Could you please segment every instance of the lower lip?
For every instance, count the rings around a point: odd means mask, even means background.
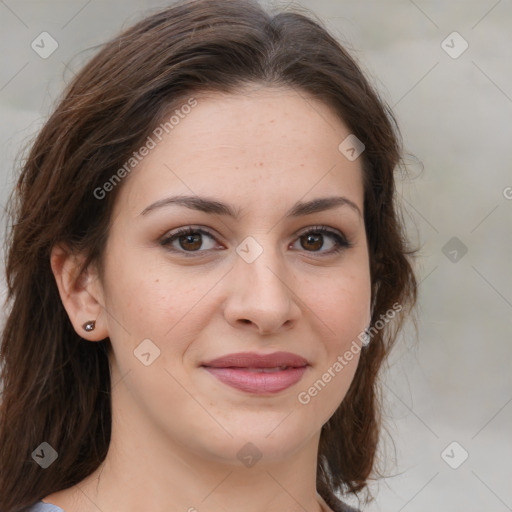
[[[300,381],[308,366],[304,366],[270,373],[258,372],[250,371],[246,369],[204,367],[208,372],[225,384],[235,388],[249,393],[268,394],[280,392],[292,386]]]

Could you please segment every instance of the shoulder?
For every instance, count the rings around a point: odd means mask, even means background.
[[[26,512],[64,512],[63,510],[55,505],[41,501],[39,501],[33,505],[29,508],[28,508]]]

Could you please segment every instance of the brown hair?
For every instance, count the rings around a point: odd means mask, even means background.
[[[16,512],[53,492],[70,487],[92,473],[105,458],[110,440],[111,417],[109,360],[109,340],[88,344],[74,331],[62,304],[50,265],[50,250],[61,242],[92,260],[101,262],[114,201],[122,183],[99,201],[93,192],[110,179],[167,113],[194,92],[217,91],[232,93],[249,84],[293,87],[322,101],[334,110],[366,148],[362,156],[365,187],[364,216],[369,247],[374,323],[399,303],[403,308],[393,322],[375,332],[369,346],[363,349],[355,377],[343,402],[322,429],[318,458],[317,489],[328,504],[335,503],[334,492],[358,492],[364,489],[374,466],[380,426],[377,374],[416,295],[416,283],[395,198],[394,173],[401,159],[400,137],[393,117],[348,53],[317,21],[297,12],[268,13],[252,0],[194,0],[181,2],[148,17],[112,40],[78,73],[30,149],[10,204],[12,223],[9,232],[6,268],[9,310],[1,345],[3,392],[0,413],[0,512]],[[30,455],[44,440],[58,449],[58,461],[43,471]]]

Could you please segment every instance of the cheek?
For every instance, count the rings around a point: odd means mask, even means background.
[[[361,350],[361,342],[358,338],[359,334],[363,331],[368,317],[366,300],[361,300],[362,301],[338,300],[324,306],[330,308],[326,315],[329,320],[328,329],[323,327],[323,337],[322,356],[319,360],[310,379],[306,380],[299,390],[296,397],[299,410],[303,410],[308,417],[315,418],[319,428],[332,416],[344,399],[351,384],[358,366]]]
[[[134,349],[144,339],[151,339],[161,350],[162,361],[172,354],[178,354],[184,351],[190,342],[202,329],[209,316],[208,302],[205,298],[218,279],[217,273],[213,272],[199,276],[189,269],[178,271],[160,258],[138,258],[135,253],[121,260],[112,252],[106,266],[106,292],[105,297],[110,337],[113,345],[126,346],[130,342]]]
[[[327,332],[326,339],[329,345],[341,347],[367,327],[369,318],[371,295],[371,284],[369,272],[366,265],[358,265],[345,268],[341,268],[337,271],[330,271],[329,275],[316,280],[309,280],[305,283],[300,293],[307,308],[317,315]]]
[[[343,400],[351,384],[359,362],[361,347],[361,342],[358,337],[368,325],[371,294],[371,284],[369,272],[366,265],[357,264],[349,268],[348,264],[343,270],[331,274],[330,278],[318,280],[304,287],[304,291],[308,290],[306,306],[316,318],[317,338],[322,341],[322,356],[312,376],[301,388],[297,398],[300,408],[305,407],[309,413],[318,419],[321,424],[327,421]]]

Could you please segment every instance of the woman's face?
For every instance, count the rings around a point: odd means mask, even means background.
[[[369,261],[363,216],[363,189],[361,157],[351,162],[338,148],[350,132],[327,106],[292,89],[251,89],[235,95],[196,96],[197,103],[149,153],[125,179],[116,202],[105,255],[100,294],[105,309],[97,323],[106,326],[114,350],[111,356],[114,388],[113,414],[126,420],[134,431],[211,460],[236,461],[251,442],[266,460],[286,457],[313,440],[344,398],[357,366],[360,341],[356,338],[368,326],[370,303]],[[236,353],[250,353],[248,358],[237,357],[222,361],[212,370],[213,360]],[[253,356],[279,353],[289,353],[280,358],[256,361]]]

